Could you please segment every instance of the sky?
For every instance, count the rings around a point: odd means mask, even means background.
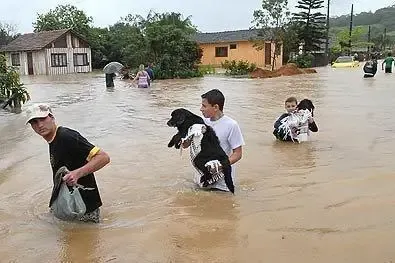
[[[261,7],[261,0],[161,0],[150,0],[148,1],[136,0],[33,0],[15,0],[11,1],[2,1],[0,11],[0,22],[7,23],[14,25],[18,33],[28,33],[33,31],[32,23],[36,20],[38,13],[44,13],[60,4],[71,4],[82,10],[88,15],[93,17],[93,21],[95,26],[105,27],[115,23],[128,14],[139,14],[145,16],[151,10],[158,12],[177,12],[182,13],[185,17],[190,16],[194,25],[196,25],[201,32],[213,32],[244,29],[248,29],[251,25],[253,11]],[[374,11],[380,8],[395,4],[395,0],[331,0],[331,16],[337,16],[350,13],[351,8],[351,4],[354,4],[354,12],[357,13],[365,11]],[[293,12],[297,0],[289,0],[289,5]]]

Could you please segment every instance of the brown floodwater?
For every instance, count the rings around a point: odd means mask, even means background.
[[[77,129],[93,143],[107,151],[111,158],[111,163],[96,174],[104,204],[102,208],[103,222],[97,225],[59,222],[48,213],[48,203],[52,187],[47,143],[24,124],[25,113],[17,114],[0,111],[0,251],[0,262],[285,262],[329,262],[374,262],[387,263],[395,261],[395,164],[394,160],[395,124],[393,117],[395,101],[395,75],[379,72],[374,79],[362,79],[362,69],[318,68],[319,74],[256,80],[207,77],[200,79],[155,81],[151,89],[129,88],[127,83],[117,80],[115,90],[106,90],[104,76],[98,73],[52,77],[48,76],[24,77],[23,80],[31,94],[32,102],[47,102],[52,105],[58,124]],[[225,113],[239,122],[245,139],[244,155],[237,168],[236,195],[194,190],[188,153],[166,147],[175,130],[166,126],[171,110],[182,106],[200,115],[200,94],[217,87],[226,95]],[[283,100],[292,95],[300,99],[309,97],[316,104],[315,117],[320,130],[309,143],[293,144],[276,142],[272,133],[273,122],[283,111]]]

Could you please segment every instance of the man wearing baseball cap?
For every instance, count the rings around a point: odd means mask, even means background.
[[[54,115],[49,105],[41,103],[33,106],[28,113],[28,118],[26,124],[30,124],[34,131],[45,139],[49,143],[50,161],[54,177],[60,167],[65,166],[70,172],[63,177],[63,180],[69,185],[79,184],[87,188],[94,188],[93,190],[85,191],[79,191],[86,206],[86,214],[79,220],[98,223],[100,220],[100,207],[102,203],[96,182],[94,172],[102,168],[111,161],[108,154],[99,148],[93,145],[78,132],[74,130],[61,126],[57,126]]]

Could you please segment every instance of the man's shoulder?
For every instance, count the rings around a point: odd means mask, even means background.
[[[231,126],[237,126],[239,125],[237,121],[230,117],[226,115],[224,115],[223,118],[224,118],[224,122]]]
[[[281,114],[278,118],[278,120],[282,119],[286,117],[290,116],[290,113],[285,113]]]
[[[67,127],[61,126],[59,126],[57,130],[57,135],[65,136],[78,134],[78,132],[77,131]]]
[[[237,121],[226,115],[225,115],[219,120],[214,122],[209,119],[211,118],[204,118],[204,121],[206,125],[212,126],[214,124],[220,124],[220,126],[238,126],[238,125]]]
[[[73,139],[77,139],[83,136],[77,131],[73,129],[67,127],[61,126],[59,126],[57,130],[57,132],[56,137],[60,139],[67,139],[71,140]]]

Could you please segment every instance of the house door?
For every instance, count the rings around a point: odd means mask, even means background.
[[[28,72],[28,75],[32,75],[34,74],[33,69],[33,63],[32,52],[28,52],[27,55]]]
[[[271,43],[265,43],[265,66],[267,65],[271,65],[271,52],[272,54],[271,45],[272,47]]]

